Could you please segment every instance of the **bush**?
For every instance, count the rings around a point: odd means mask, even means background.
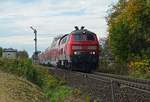
[[[47,96],[50,96],[51,98],[51,102],[63,102],[65,98],[66,95],[71,94],[71,89],[65,86],[59,86],[55,88],[53,88],[50,90],[46,92]]]
[[[26,79],[39,86],[43,91],[48,98],[52,97],[57,98],[58,98],[59,95],[59,98],[65,99],[63,98],[68,94],[69,94],[70,89],[66,87],[64,87],[64,83],[59,80],[53,76],[50,75],[48,71],[48,68],[41,66],[37,65],[33,65],[31,60],[29,59],[17,60],[1,59],[0,60],[0,70],[4,71],[5,72],[14,74],[20,77],[22,77]],[[57,102],[57,100],[56,99],[52,100],[54,98],[51,98],[51,102]],[[55,92],[56,90],[56,94]]]
[[[150,59],[146,59],[148,58],[144,59],[137,59],[133,61],[132,60],[129,64],[129,70],[130,76],[136,77],[139,78],[149,79],[150,77]]]
[[[99,67],[98,71],[102,72],[103,73],[117,74],[123,75],[127,75],[128,73],[128,68],[126,63],[117,61],[116,62],[112,61],[114,62],[109,62],[109,61],[105,59],[101,59],[100,64],[99,62]]]

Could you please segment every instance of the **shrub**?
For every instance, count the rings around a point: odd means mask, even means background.
[[[54,97],[54,101],[53,98],[51,98],[51,102],[57,102],[57,100],[55,98],[65,99],[63,98],[68,94],[69,94],[70,89],[64,86],[64,82],[63,82],[59,80],[53,76],[49,74],[48,68],[41,66],[37,65],[33,65],[31,60],[30,59],[14,60],[4,59],[0,59],[0,70],[4,71],[5,72],[14,74],[20,77],[22,77],[26,79],[39,86],[43,91],[48,98],[51,97]]]
[[[114,62],[110,62],[106,60],[102,59],[104,60],[101,60],[99,64],[99,69],[97,70],[104,73],[117,74],[124,75],[128,74],[128,68],[126,63],[124,62],[120,62],[118,61]]]
[[[130,76],[136,77],[139,78],[149,79],[150,77],[150,59],[144,58],[146,59],[137,59],[133,61],[132,60],[129,64],[129,70]]]
[[[55,88],[50,89],[52,90],[46,91],[47,96],[50,96],[51,100],[50,98],[51,102],[63,102],[65,98],[65,96],[71,94],[72,90],[71,92],[71,89],[65,86],[59,86]]]

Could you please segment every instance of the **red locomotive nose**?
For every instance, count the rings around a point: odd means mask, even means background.
[[[86,34],[80,33],[82,34],[71,34],[71,38],[69,42],[71,42],[67,45],[71,46],[71,49],[68,51],[71,51],[67,53],[70,53],[72,55],[78,51],[79,52],[86,52],[93,53],[98,55],[99,46],[98,41],[96,35],[97,34]]]

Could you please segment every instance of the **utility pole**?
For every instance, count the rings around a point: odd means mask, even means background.
[[[34,63],[37,63],[38,61],[38,57],[37,44],[37,30],[35,29],[31,26],[30,28],[32,29],[35,35],[34,42],[35,40],[35,51],[33,57]]]

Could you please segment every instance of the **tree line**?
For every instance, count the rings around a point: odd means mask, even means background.
[[[143,72],[141,73],[146,73],[146,71],[150,70],[150,0],[119,0],[117,4],[113,5],[111,9],[108,12],[107,20],[109,36],[108,37],[108,44],[111,50],[112,54],[115,59],[115,60],[126,63],[126,64],[130,69],[127,70],[129,71],[136,70],[137,72],[141,74],[140,70],[143,68],[142,70]]]
[[[110,46],[114,55],[116,55],[119,59],[124,61],[128,61],[134,57],[137,56],[143,58],[141,57],[145,57],[145,55],[148,57],[150,57],[150,0],[119,0],[119,2],[115,5],[113,7],[107,18],[109,29],[108,27],[109,35],[109,40]]]

